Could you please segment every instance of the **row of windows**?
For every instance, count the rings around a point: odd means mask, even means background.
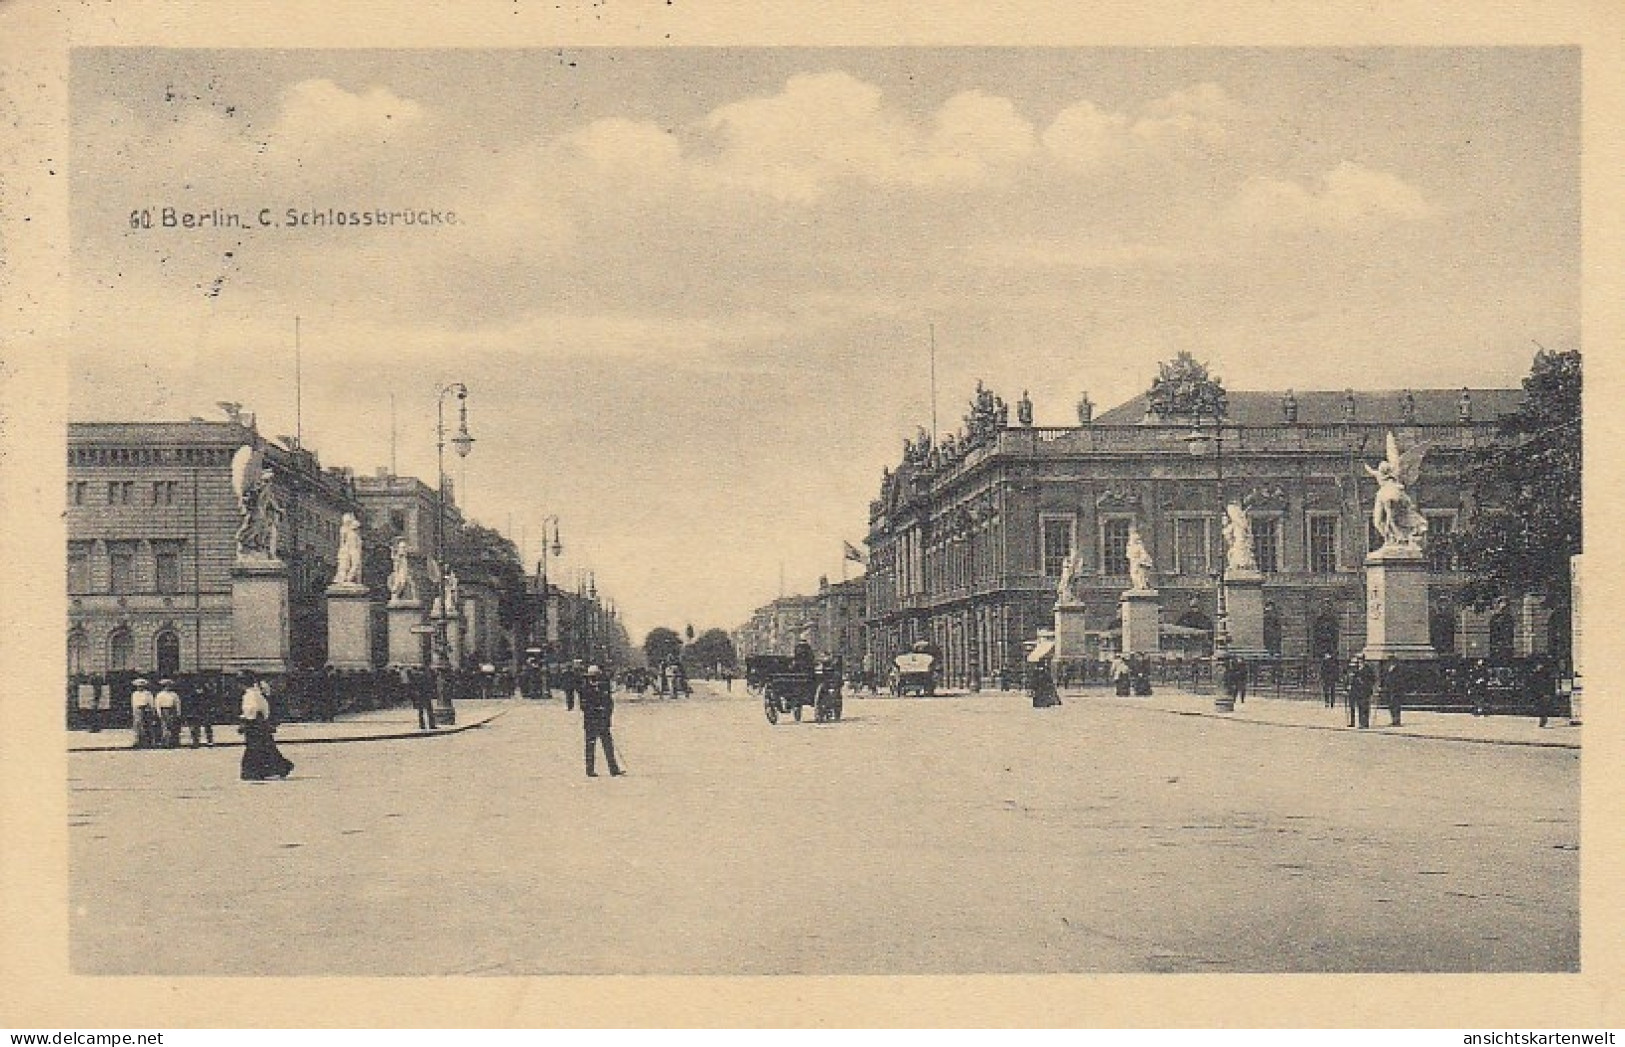
[[[115,541],[104,542],[107,588],[103,591],[114,594],[131,594],[143,592],[173,594],[181,592],[181,562],[186,543],[182,540],[152,540],[150,562],[144,565],[139,557],[140,543],[136,541]],[[95,591],[96,581],[95,542],[69,542],[67,560],[67,590],[69,594],[87,594]],[[142,576],[141,567],[150,567],[150,575]]]
[[[126,506],[139,504],[154,506],[172,506],[178,503],[179,480],[160,480],[145,482],[131,480],[107,481],[105,487],[105,504]],[[91,494],[91,486],[89,481],[69,481],[66,486],[66,500],[70,506],[82,506],[88,504]]]
[[[102,447],[77,447],[68,450],[69,466],[138,466],[172,464],[191,466],[224,466],[229,464],[234,450],[218,448],[170,447],[110,448]]]
[[[154,669],[159,676],[174,675],[180,671],[180,636],[173,628],[164,628],[155,635],[150,661],[137,664],[135,637],[128,627],[120,626],[110,632],[106,639],[106,664],[108,672],[119,672],[140,669]],[[67,670],[70,676],[78,676],[92,672],[91,641],[82,630],[76,629],[69,633],[67,644]]]
[[[1209,576],[1217,571],[1220,565],[1215,554],[1214,531],[1217,522],[1211,517],[1190,516],[1174,518],[1174,538],[1171,561],[1158,566],[1177,575]],[[1307,514],[1305,567],[1310,573],[1329,574],[1342,570],[1340,515],[1328,512]],[[1058,579],[1074,547],[1075,518],[1071,514],[1041,517],[1039,539],[1045,576]],[[1101,575],[1128,576],[1127,546],[1133,519],[1126,516],[1109,516],[1101,520],[1099,544]],[[1283,570],[1283,541],[1282,518],[1257,514],[1251,518],[1254,557],[1261,573],[1272,574]],[[1427,513],[1430,535],[1436,538],[1454,531],[1454,512]],[[1447,546],[1436,541],[1429,546],[1430,567],[1437,571],[1447,571],[1453,566]],[[1379,543],[1373,535],[1369,545],[1372,549]]]

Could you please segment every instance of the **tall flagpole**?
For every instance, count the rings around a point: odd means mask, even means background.
[[[391,422],[390,435],[390,472],[391,476],[397,475],[397,458],[396,397],[393,390],[390,394],[390,418]]]
[[[295,441],[298,448],[302,449],[302,384],[301,361],[300,332],[300,318],[296,314],[295,323],[295,368],[296,390],[296,432]]]
[[[929,326],[930,338],[930,382],[931,416],[932,429],[931,434],[931,446],[935,447],[939,436],[938,427],[937,402],[936,359],[933,323]]]

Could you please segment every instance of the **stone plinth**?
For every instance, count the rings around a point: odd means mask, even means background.
[[[1054,610],[1055,620],[1055,660],[1083,660],[1093,653],[1088,649],[1084,606],[1080,603],[1056,603]]]
[[[287,566],[280,560],[237,559],[231,571],[232,587],[232,632],[233,642],[231,667],[269,674],[286,673],[290,667],[290,622]]]
[[[392,600],[387,607],[388,664],[393,667],[421,667],[426,664],[425,649],[428,634],[419,628],[424,624],[423,604],[416,600]]]
[[[373,633],[373,616],[371,594],[365,586],[356,584],[337,584],[326,589],[328,633],[328,665],[336,669],[351,670],[366,670],[372,668]]]
[[[1154,654],[1160,650],[1160,613],[1159,592],[1154,589],[1133,589],[1122,592],[1120,600],[1122,650],[1124,654],[1136,653]]]
[[[1420,550],[1386,547],[1369,555],[1365,560],[1366,578],[1367,641],[1364,654],[1370,660],[1416,660],[1434,658],[1436,654],[1429,639],[1428,566]]]
[[[1229,642],[1226,651],[1229,655],[1247,659],[1264,658],[1268,654],[1264,641],[1264,621],[1263,574],[1255,570],[1230,569],[1225,572],[1223,580],[1226,608],[1226,630]]]

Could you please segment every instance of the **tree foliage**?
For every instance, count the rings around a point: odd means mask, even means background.
[[[525,612],[525,573],[515,545],[511,540],[493,529],[469,521],[447,531],[445,538],[445,559],[463,583],[480,582],[491,586],[499,595],[498,620],[505,629],[522,622]]]
[[[664,664],[671,659],[679,656],[683,647],[683,642],[680,636],[675,630],[665,627],[657,627],[650,630],[644,639],[643,650],[646,662],[650,667],[656,667]]]
[[[705,675],[714,672],[719,666],[732,669],[737,665],[737,652],[729,635],[723,629],[711,628],[702,632],[683,652],[685,666],[691,675]]]
[[[1530,374],[1523,383],[1525,398],[1518,411],[1502,420],[1500,442],[1477,453],[1467,472],[1484,509],[1448,540],[1459,567],[1473,575],[1462,596],[1480,610],[1504,598],[1539,595],[1550,609],[1565,619],[1570,611],[1570,557],[1581,552],[1581,472],[1582,460],[1581,397],[1581,353],[1541,351],[1535,356]]]

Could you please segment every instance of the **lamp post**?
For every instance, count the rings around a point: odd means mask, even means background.
[[[542,555],[538,563],[538,570],[542,600],[542,633],[541,637],[543,682],[544,690],[551,693],[550,664],[555,653],[553,649],[554,638],[552,629],[551,594],[548,572],[548,561],[550,556],[556,558],[562,554],[563,550],[559,532],[559,518],[556,514],[543,517],[542,536]],[[551,543],[548,538],[548,526],[550,522],[553,529]]]
[[[437,510],[435,524],[435,558],[437,567],[440,613],[433,624],[434,656],[436,683],[436,716],[439,723],[455,724],[455,714],[446,677],[448,666],[448,622],[451,616],[461,611],[449,605],[448,566],[445,561],[446,484],[444,454],[447,438],[444,407],[447,394],[454,393],[458,399],[459,417],[458,431],[449,439],[459,457],[467,457],[474,441],[467,428],[467,387],[459,381],[439,387],[437,394]]]
[[[1222,523],[1227,511],[1224,489],[1223,454],[1223,414],[1217,411],[1213,411],[1214,431],[1211,436],[1202,431],[1203,410],[1198,405],[1191,433],[1186,438],[1187,445],[1192,456],[1205,456],[1207,444],[1211,442],[1214,448],[1216,484],[1218,497],[1219,518]],[[1224,584],[1225,549],[1221,540],[1218,569],[1211,573],[1215,590],[1215,614],[1212,655],[1215,669],[1219,668],[1229,645],[1227,601]],[[1214,699],[1217,711],[1234,711],[1234,698],[1224,690],[1222,681]],[[1212,538],[1208,537],[1208,548],[1212,549]]]

